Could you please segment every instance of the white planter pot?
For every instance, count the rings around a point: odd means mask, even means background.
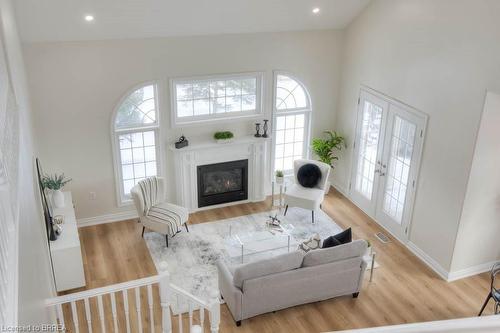
[[[276,184],[281,185],[282,185],[284,181],[284,177],[275,177]]]
[[[62,191],[60,190],[53,190],[52,193],[52,200],[54,204],[55,208],[63,208],[65,205],[64,195]]]
[[[235,140],[232,138],[230,139],[216,139],[216,142],[219,144],[224,144],[233,142]]]

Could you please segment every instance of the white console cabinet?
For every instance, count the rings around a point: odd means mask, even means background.
[[[72,199],[71,192],[64,192],[65,200],[65,208],[53,208],[53,216],[60,215],[64,216],[63,231],[56,241],[50,241],[50,249],[57,292],[86,286],[83,264],[80,242],[74,209]]]

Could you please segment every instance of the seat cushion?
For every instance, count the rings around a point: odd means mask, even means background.
[[[307,188],[312,188],[316,187],[322,176],[320,168],[316,164],[308,163],[303,165],[298,169],[297,174],[297,180],[300,185]]]
[[[305,254],[302,266],[305,267],[315,266],[329,263],[350,258],[362,256],[366,253],[367,246],[367,242],[364,240],[357,240],[350,243],[344,244],[337,246],[328,248],[324,248],[311,251]]]
[[[302,261],[304,256],[302,252],[298,251],[294,251],[289,253],[278,255],[274,257],[253,262],[252,262],[234,267],[233,280],[233,284],[237,287],[241,289],[245,280],[247,280],[259,277],[282,272],[294,269],[301,267]]]
[[[288,188],[284,194],[285,204],[294,207],[299,207],[310,210],[314,210],[318,209],[324,198],[324,191],[320,189],[316,188],[305,188],[298,184],[294,184]]]
[[[187,221],[189,217],[189,213],[187,209],[183,207],[171,203],[163,202],[165,203],[160,203],[150,208],[146,216],[150,220],[168,225],[168,235],[172,236],[179,232],[181,228]]]

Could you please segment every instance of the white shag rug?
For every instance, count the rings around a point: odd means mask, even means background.
[[[189,233],[184,230],[173,238],[169,238],[169,247],[165,247],[165,237],[159,233],[148,232],[144,235],[148,248],[158,271],[160,271],[160,263],[165,262],[170,275],[170,281],[174,284],[205,301],[209,299],[211,292],[218,289],[216,261],[221,259],[230,264],[239,264],[242,258],[230,258],[226,249],[225,240],[229,236],[229,232],[240,235],[265,229],[265,224],[269,219],[269,212],[255,214],[243,216],[212,222],[189,225]],[[315,223],[311,224],[311,212],[298,208],[289,208],[286,216],[279,215],[280,220],[284,223],[292,224],[294,228],[290,233],[293,238],[299,242],[308,238],[317,232],[322,240],[343,230],[325,213],[319,210],[315,214]],[[277,254],[287,252],[286,247],[278,250],[245,256],[245,262],[273,256]],[[176,304],[176,300],[172,300],[172,312],[177,313],[186,311],[186,305]]]

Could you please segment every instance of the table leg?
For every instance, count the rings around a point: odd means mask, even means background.
[[[244,261],[244,245],[241,245],[241,262],[243,265]]]
[[[372,260],[370,270],[370,277],[369,281],[372,282],[373,274],[374,265],[375,261],[375,255],[377,254],[373,253],[372,254]]]
[[[282,204],[282,196],[283,190],[283,186],[281,183],[280,187],[279,202],[280,209],[283,205]]]
[[[272,189],[271,204],[271,210],[274,206],[274,186],[275,184],[273,180],[272,185]]]

